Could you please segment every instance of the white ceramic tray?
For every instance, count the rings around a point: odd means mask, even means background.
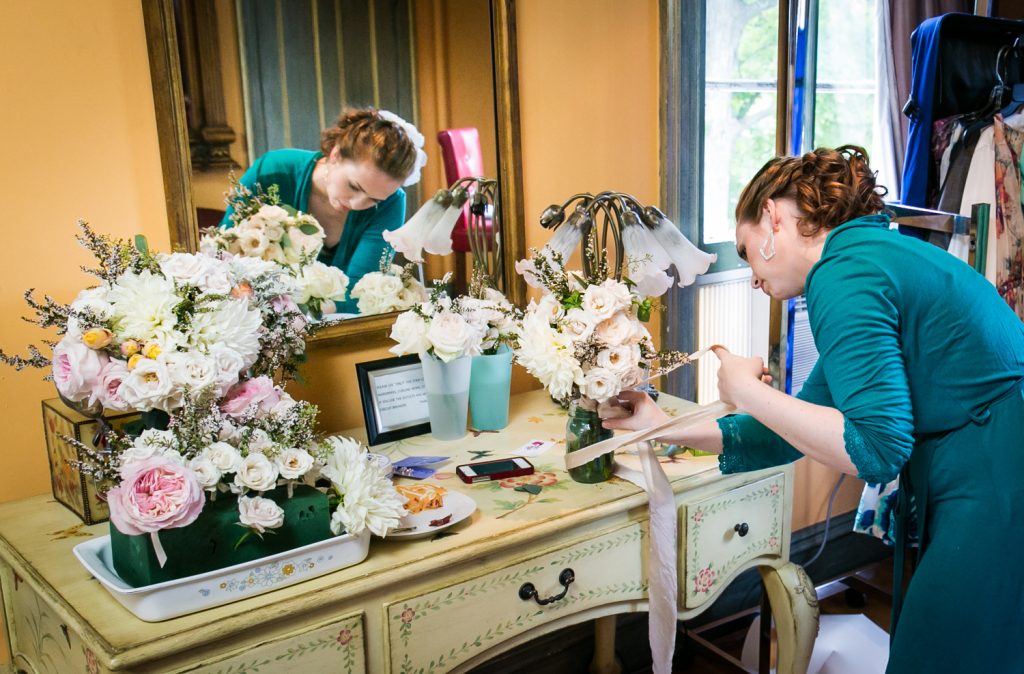
[[[370,533],[365,529],[360,535],[345,534],[256,560],[188,577],[135,588],[124,582],[114,570],[109,536],[104,536],[78,544],[72,551],[90,573],[127,609],[144,621],[157,622],[237,601],[308,580],[363,561],[368,554]]]

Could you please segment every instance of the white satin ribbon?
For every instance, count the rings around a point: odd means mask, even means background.
[[[159,565],[162,569],[165,565],[167,560],[167,555],[159,538],[159,531],[155,531],[150,533],[151,542]]]
[[[615,474],[645,490],[649,501],[648,599],[649,607],[649,638],[653,661],[652,666],[653,674],[670,674],[674,648],[677,613],[678,580],[677,575],[678,525],[674,497],[670,482],[655,454],[652,441],[665,435],[731,413],[734,408],[719,401],[673,418],[652,428],[614,437],[565,455],[566,468],[577,467],[593,459],[633,443],[637,443],[642,473],[621,465],[616,465]]]

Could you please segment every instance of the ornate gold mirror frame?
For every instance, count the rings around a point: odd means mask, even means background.
[[[192,171],[174,13],[173,0],[142,0],[143,11],[150,63],[171,244],[175,250],[194,251],[198,249],[199,233],[192,188]],[[514,262],[526,256],[523,210],[515,7],[515,0],[490,0],[492,31],[501,228],[505,281],[510,301],[522,306],[527,298],[525,285],[515,272]],[[350,342],[357,337],[389,330],[396,314],[391,313],[346,320],[323,329],[312,340],[319,345]]]

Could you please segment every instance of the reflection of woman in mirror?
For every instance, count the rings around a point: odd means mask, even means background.
[[[422,134],[411,124],[390,112],[368,108],[348,110],[341,115],[336,124],[321,132],[321,151],[294,149],[273,150],[259,157],[241,177],[240,183],[252,191],[258,183],[264,190],[277,184],[281,201],[300,211],[312,214],[320,223],[326,235],[318,261],[341,268],[349,278],[349,289],[364,275],[378,269],[382,253],[388,245],[383,238],[383,231],[396,229],[403,224],[406,212],[405,194],[401,187],[419,182],[421,169],[426,162]],[[338,312],[355,313],[357,304],[350,299],[337,305]],[[228,210],[220,224],[230,226],[232,210]]]

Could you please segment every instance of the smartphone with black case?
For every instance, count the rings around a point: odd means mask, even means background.
[[[504,479],[510,477],[528,475],[534,473],[534,466],[526,459],[522,457],[514,457],[510,458],[477,462],[456,466],[456,473],[461,480],[468,484],[479,482]]]

